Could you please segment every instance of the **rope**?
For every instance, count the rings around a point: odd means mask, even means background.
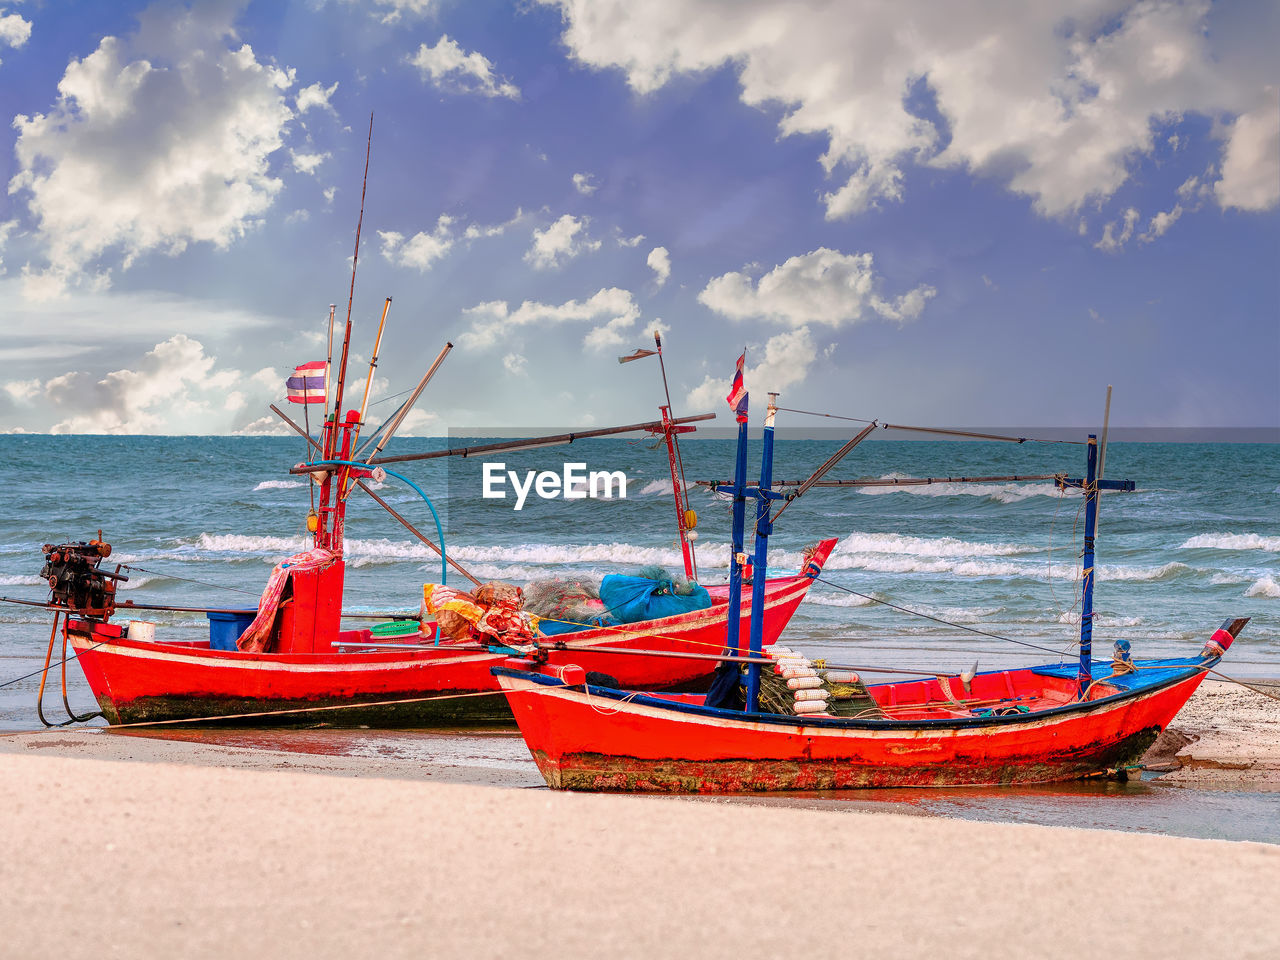
[[[972,633],[1050,653],[1056,656],[1066,656],[1063,652],[1028,642],[1010,638],[949,621],[903,607],[870,595],[864,594],[828,580],[820,576],[814,579],[838,589],[899,611]]]
[[[177,581],[195,584],[257,597],[259,595],[255,592],[199,579],[187,578],[130,564],[120,564],[122,568],[139,572],[147,573]]]
[[[28,674],[2,682],[0,682],[0,689],[11,686],[36,676],[60,664],[57,662],[51,662],[48,666],[34,671]],[[79,657],[81,653],[75,653],[59,662],[71,662]],[[92,647],[86,648],[85,652],[95,649],[110,641],[103,641],[93,645]]]
[[[207,723],[216,721],[314,713],[350,709],[420,703],[484,696],[502,695],[503,691],[498,689],[425,697],[329,705],[200,717],[145,721],[112,725],[118,728],[129,728],[171,725],[185,723]]]

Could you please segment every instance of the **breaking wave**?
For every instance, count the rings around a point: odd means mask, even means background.
[[[1271,575],[1267,575],[1254,582],[1245,592],[1245,597],[1254,597],[1276,599],[1280,599],[1280,583]]]
[[[270,480],[258,483],[253,489],[254,492],[277,489],[289,489],[302,487],[305,485],[304,481],[290,480]]]
[[[859,493],[867,495],[906,494],[930,497],[972,496],[985,498],[1000,503],[1015,503],[1038,496],[1056,497],[1066,495],[1079,495],[1079,491],[1071,490],[1061,491],[1052,483],[1043,481],[1026,483],[1013,482],[999,483],[964,483],[946,482],[907,486],[864,487],[857,488]],[[888,480],[917,479],[901,473],[889,473],[877,479]]]
[[[645,484],[639,491],[639,495],[659,495],[670,496],[673,492],[673,487],[669,478],[667,479],[659,479],[653,480]]]
[[[1269,552],[1280,552],[1280,537],[1269,537],[1251,534],[1211,533],[1194,536],[1182,543],[1180,549],[1254,550]]]
[[[22,575],[0,575],[0,586],[47,586],[46,581],[38,576]]]
[[[838,551],[893,554],[926,557],[942,557],[1005,556],[1037,552],[1037,547],[1006,543],[968,542],[949,537],[927,538],[895,534],[870,534],[852,533],[840,540]]]

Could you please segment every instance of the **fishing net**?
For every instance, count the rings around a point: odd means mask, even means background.
[[[883,712],[857,674],[835,670],[827,670],[823,660],[811,661],[785,648],[770,647],[764,653],[775,661],[773,667],[761,665],[758,701],[758,711],[783,715],[859,717],[884,717]]]
[[[615,622],[600,597],[598,583],[585,578],[554,578],[531,581],[524,588],[525,610],[540,618],[539,629],[542,634],[549,635],[586,629],[590,626],[611,624]]]

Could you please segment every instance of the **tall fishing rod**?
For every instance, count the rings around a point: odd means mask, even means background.
[[[364,424],[370,392],[379,357],[381,341],[383,336],[387,316],[393,299],[388,296],[385,300],[376,334],[363,397],[352,441],[352,448],[356,446],[360,432]]]
[[[371,142],[374,116],[371,111],[362,186],[361,200],[354,249],[347,315],[333,411],[335,426],[340,419],[351,333],[354,290],[367,187],[367,178],[371,149]],[[329,458],[334,452],[336,437],[328,443],[324,455]]]
[[[447,342],[409,397],[378,431],[358,450],[353,459],[364,459],[363,452],[376,439],[377,443],[369,457],[377,456],[398,429],[423,391],[454,346],[452,342]]]
[[[785,500],[770,519],[770,524],[774,524],[791,503],[805,493],[848,454],[851,450],[859,444],[876,429],[877,423],[873,421],[845,444],[816,470],[809,478],[801,483],[798,489]]]

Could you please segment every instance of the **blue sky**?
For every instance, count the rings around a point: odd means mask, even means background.
[[[363,378],[383,298],[394,297],[375,388],[379,397],[409,387],[447,339],[457,345],[408,427],[417,434],[480,427],[622,423],[651,415],[660,393],[656,368],[615,361],[663,329],[677,412],[721,411],[734,358],[748,348],[747,383],[757,400],[778,389],[786,406],[907,422],[1025,426],[1096,424],[1106,383],[1114,384],[1113,422],[1130,426],[1280,426],[1280,70],[1280,8],[1268,2],[1069,0],[1057,4],[720,0],[462,2],[458,0],[93,3],[0,0],[0,174],[1,432],[233,433],[277,432],[267,409],[293,364],[322,357],[328,303],[345,313],[369,113],[376,118],[355,305],[354,367]]]

